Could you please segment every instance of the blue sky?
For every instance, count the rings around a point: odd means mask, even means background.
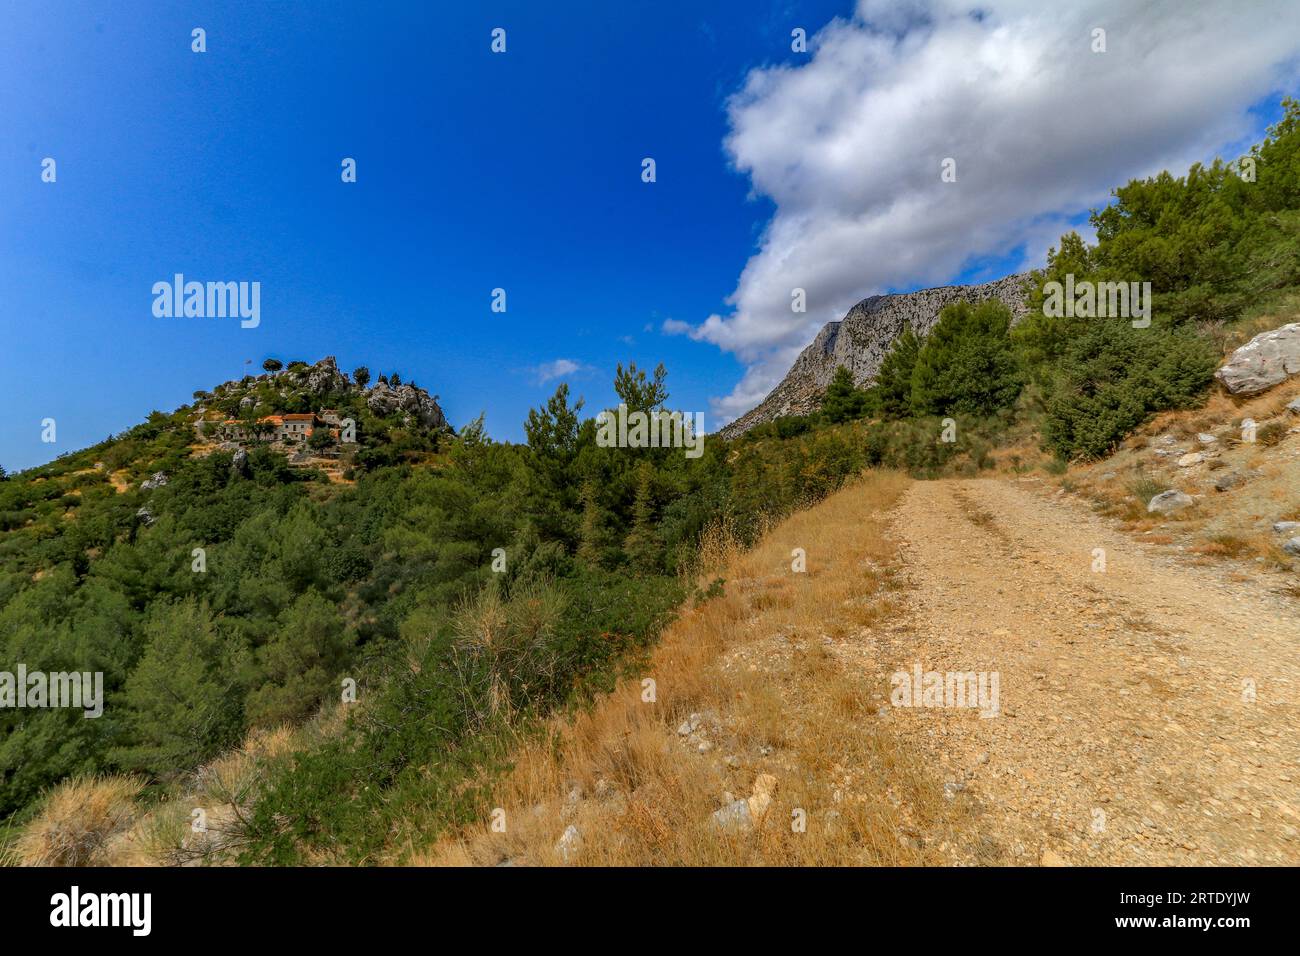
[[[849,2],[403,3],[141,3],[8,3],[0,14],[0,374],[5,394],[0,463],[15,471],[100,440],[244,371],[244,360],[338,358],[341,367],[398,372],[434,392],[456,426],[484,411],[493,436],[517,441],[525,413],[554,391],[536,370],[563,358],[582,367],[566,379],[594,407],[609,401],[615,363],[667,364],[674,407],[709,410],[757,361],[751,350],[721,346],[703,334],[663,334],[666,319],[696,327],[712,314],[734,312],[737,283],[782,201],[763,194],[724,144],[735,123],[727,104],[755,68],[783,75],[809,61],[790,49],[790,29],[802,25],[811,36],[835,17],[852,19]],[[178,272],[201,281],[260,281],[262,319],[256,330],[227,319],[154,318],[150,288]],[[1004,234],[972,247],[943,277],[994,276],[1018,266],[1034,238]],[[911,288],[934,276],[864,272],[863,287]],[[1270,107],[1255,96],[1253,118],[1233,136],[1257,130]],[[58,444],[40,443],[41,419],[58,421]],[[341,158],[357,159],[358,183],[340,182]],[[57,160],[57,183],[40,182],[42,158]],[[190,52],[192,28],[206,29],[207,53]],[[494,27],[507,29],[507,53],[489,50]],[[641,159],[656,159],[657,183],[641,182]],[[496,286],[508,293],[506,314],[489,309]],[[1086,205],[1042,209],[1076,219]]]

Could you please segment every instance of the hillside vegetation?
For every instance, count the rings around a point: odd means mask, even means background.
[[[855,467],[817,440],[734,460],[718,442],[691,460],[678,448],[603,448],[565,386],[527,418],[527,445],[494,443],[477,420],[456,433],[421,421],[420,412],[373,401],[380,384],[364,390],[320,362],[226,384],[113,439],[0,482],[0,509],[7,530],[0,542],[0,631],[7,659],[35,671],[103,671],[107,706],[98,720],[69,709],[0,711],[0,810],[21,826],[49,787],[68,778],[126,772],[147,783],[140,799],[147,805],[187,785],[188,774],[229,749],[333,710],[354,681],[356,704],[343,724],[260,781],[242,851],[249,860],[300,860],[318,844],[355,861],[370,858],[403,814],[402,795],[427,800],[430,774],[446,781],[447,813],[459,812],[454,789],[477,773],[500,732],[609,683],[616,665],[649,641],[686,593],[679,571],[691,563],[702,530],[725,519],[741,540],[752,540],[765,519],[835,489]],[[357,445],[341,482],[285,449],[255,439],[232,451],[203,436],[202,418],[240,414],[247,417],[294,408],[339,410],[357,422]],[[615,390],[632,410],[662,409],[668,398],[663,368],[650,375],[620,367]]]

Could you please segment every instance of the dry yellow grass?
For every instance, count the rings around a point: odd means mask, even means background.
[[[828,650],[828,644],[848,640],[892,614],[891,543],[884,535],[887,511],[909,483],[901,474],[874,473],[809,510],[798,513],[771,530],[754,550],[742,553],[723,532],[710,538],[699,580],[726,579],[722,595],[684,611],[667,630],[645,669],[572,719],[559,719],[518,747],[512,771],[501,780],[479,822],[431,847],[404,847],[400,860],[421,865],[554,865],[763,865],[918,864],[929,859],[913,835],[942,833],[952,811],[924,766],[875,723],[875,706]],[[730,799],[746,800],[753,826],[728,830],[712,818]],[[579,834],[566,855],[557,844],[569,825]],[[795,548],[806,551],[807,573],[791,570]],[[701,730],[683,735],[678,726],[694,717]],[[654,682],[654,701],[647,701],[646,679]]]
[[[143,787],[143,781],[135,777],[109,776],[76,778],[64,782],[51,791],[36,818],[26,826],[12,847],[12,862],[26,866],[75,866],[102,865],[108,843],[130,824],[136,813],[135,801]]]
[[[311,741],[336,732],[344,717],[341,706],[323,711],[317,718],[300,726],[251,731],[241,746],[200,767],[174,790],[146,806],[128,806],[139,796],[139,786],[122,807],[120,825],[108,828],[87,865],[122,866],[230,865],[244,843],[244,815],[251,805],[271,763],[307,747]],[[41,817],[26,829],[16,845],[37,838]],[[201,810],[203,827],[195,828],[195,810]]]
[[[120,469],[108,475],[110,483],[118,494],[122,494],[128,492],[131,488],[131,483],[128,477],[128,473],[126,469]]]

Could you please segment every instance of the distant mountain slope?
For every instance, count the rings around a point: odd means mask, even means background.
[[[1017,274],[984,284],[944,286],[907,293],[868,297],[853,307],[842,320],[829,322],[810,345],[800,354],[785,377],[761,404],[719,431],[722,438],[735,438],[756,425],[787,416],[806,414],[816,409],[821,396],[839,365],[848,368],[858,386],[871,382],[886,354],[907,323],[922,337],[931,331],[943,307],[960,300],[975,302],[996,298],[1008,305],[1016,319],[1026,312],[1023,284],[1027,275]]]

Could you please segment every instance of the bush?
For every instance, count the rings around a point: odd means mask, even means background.
[[[1125,436],[1158,410],[1193,407],[1211,381],[1219,360],[1207,342],[1189,330],[1135,329],[1125,320],[1099,320],[1068,345],[1049,386],[1044,431],[1046,443],[1060,458],[1099,457],[1113,449]]]
[[[455,687],[466,725],[479,732],[502,721],[508,721],[516,714],[555,694],[561,672],[566,671],[555,639],[556,629],[565,611],[564,595],[552,585],[539,582],[524,586],[504,600],[498,587],[487,586],[460,606],[455,615],[455,641],[452,647],[452,668],[456,678]]]
[[[1280,421],[1273,421],[1259,427],[1256,434],[1256,439],[1259,444],[1266,446],[1271,446],[1280,443],[1289,431],[1288,425]]]
[[[1130,481],[1128,488],[1132,496],[1145,508],[1153,498],[1167,490],[1169,486],[1147,475],[1142,475]]]

